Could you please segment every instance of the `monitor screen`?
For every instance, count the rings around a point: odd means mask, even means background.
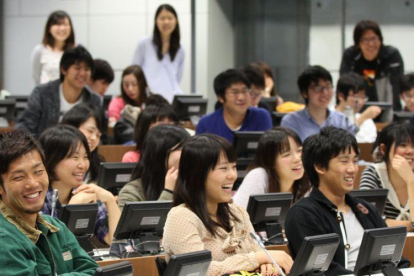
[[[173,101],[172,103],[172,107],[175,109],[173,110],[177,110],[177,103],[179,99],[202,99],[202,95],[192,94],[187,94],[185,95],[174,95]]]
[[[339,236],[335,233],[330,234],[322,235],[315,236],[305,237],[300,247],[289,275],[292,276],[306,275],[311,272],[323,272],[327,270],[334,256],[339,244]]]
[[[130,262],[128,261],[124,261],[118,263],[101,267],[96,268],[95,275],[96,276],[132,276],[134,272],[133,268]]]
[[[268,108],[270,112],[272,112],[276,110],[277,103],[278,99],[278,97],[262,97],[260,101],[265,104]]]
[[[408,121],[414,116],[414,112],[400,111],[394,111],[393,120],[393,122],[399,122]]]
[[[139,238],[141,233],[148,232],[156,232],[159,238],[163,236],[163,230],[168,213],[172,206],[172,201],[147,201],[145,202],[127,202],[125,205],[116,229],[114,236],[117,239],[132,239]]]
[[[381,112],[374,120],[374,122],[391,122],[393,118],[393,108],[392,103],[388,102],[366,102],[360,111],[360,113],[363,113],[365,110],[366,109],[371,106],[378,106],[381,108]]]
[[[200,251],[182,254],[172,256],[168,264],[165,272],[162,276],[187,276],[191,275],[198,276],[205,276],[206,274],[212,259],[211,251],[207,250],[202,250],[204,251]]]
[[[348,194],[354,197],[363,199],[369,203],[373,204],[378,210],[381,215],[383,215],[385,208],[386,201],[388,196],[388,189],[372,189],[368,190],[353,190]]]
[[[119,192],[126,183],[130,182],[132,172],[138,163],[122,163],[116,162],[118,163],[105,162],[107,163],[101,163],[98,178],[97,185],[110,191],[115,195],[118,195]]]
[[[12,122],[15,121],[15,115],[16,99],[10,98],[4,100],[0,100],[0,117],[4,117],[8,122]]]
[[[258,147],[259,141],[264,132],[260,131],[240,131],[234,133],[233,145],[236,151],[238,159],[239,158],[253,158],[255,154]]]
[[[69,230],[76,236],[89,235],[93,235],[95,227],[95,224],[98,212],[98,203],[90,203],[88,204],[78,204],[62,205],[60,213],[59,219],[66,224]]]
[[[407,234],[407,228],[400,226],[398,227],[390,227],[365,230],[359,251],[354,272],[355,275],[367,275],[377,273],[381,271],[384,264],[387,264],[396,267],[401,258]]]
[[[178,116],[179,120],[191,120],[193,124],[195,124],[196,125],[201,117],[205,115],[207,111],[207,107],[208,99],[196,98],[192,97],[194,98],[181,98],[177,99],[176,104],[174,109]],[[198,119],[199,120],[195,123],[194,122],[194,117]]]

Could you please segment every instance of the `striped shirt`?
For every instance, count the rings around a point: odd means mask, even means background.
[[[368,165],[363,172],[361,176],[360,185],[360,189],[380,189],[384,188],[379,175],[374,166],[370,165]],[[384,209],[384,214],[387,219],[396,219],[400,214],[400,209],[395,208],[391,203],[388,196],[386,201],[385,210]],[[401,209],[405,208],[401,205]]]

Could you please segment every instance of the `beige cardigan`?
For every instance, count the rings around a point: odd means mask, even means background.
[[[243,208],[230,203],[230,209],[241,222],[231,221],[233,228],[229,234],[222,228],[217,229],[218,235],[215,237],[210,234],[196,214],[182,204],[172,208],[168,215],[164,230],[164,236],[162,241],[166,256],[167,263],[172,255],[185,253],[207,249],[212,252],[212,260],[207,273],[208,276],[219,275],[234,271],[240,271],[244,270],[249,271],[256,269],[259,265],[255,257],[255,252],[262,250],[255,243],[248,233],[254,230],[247,213]]]

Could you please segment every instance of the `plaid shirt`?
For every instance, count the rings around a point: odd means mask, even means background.
[[[97,219],[95,225],[94,235],[98,238],[98,240],[104,244],[107,244],[104,239],[108,232],[109,231],[108,226],[108,215],[106,205],[102,202],[98,200],[98,212]],[[52,203],[53,189],[49,186],[46,196],[45,202],[43,208],[41,212],[42,214],[51,215],[52,207]],[[53,217],[58,218],[60,217],[60,212],[62,205],[58,199],[56,205],[54,212]]]

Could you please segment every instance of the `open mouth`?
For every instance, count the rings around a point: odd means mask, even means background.
[[[347,184],[349,185],[353,185],[354,183],[355,177],[345,177],[344,179]]]
[[[232,190],[233,185],[231,184],[227,185],[223,185],[222,188],[225,192],[231,192]]]
[[[304,166],[300,166],[296,167],[292,169],[294,172],[298,172],[302,171],[303,167]]]
[[[25,195],[24,198],[31,200],[36,199],[39,197],[41,192],[36,192],[32,194]]]

